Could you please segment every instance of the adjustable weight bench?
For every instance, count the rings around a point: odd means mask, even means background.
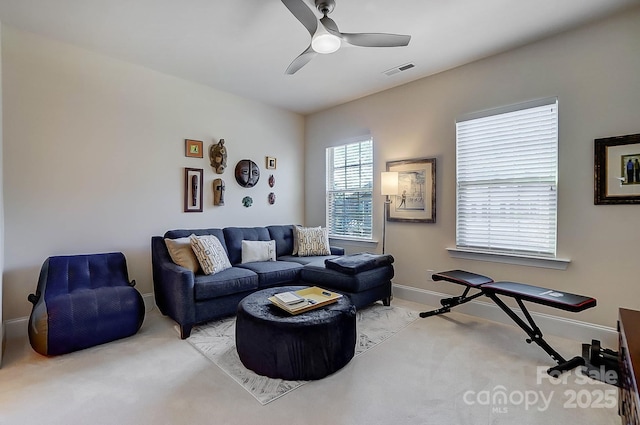
[[[477,274],[460,270],[452,270],[431,275],[434,281],[447,281],[465,286],[464,292],[460,296],[448,298],[441,300],[442,307],[436,310],[420,313],[422,318],[449,312],[451,308],[465,303],[484,295],[494,302],[530,337],[526,339],[527,343],[535,342],[556,361],[557,365],[548,369],[546,373],[557,376],[576,367],[585,365],[584,357],[577,356],[567,361],[543,339],[543,335],[525,305],[524,301],[535,303],[572,312],[579,312],[595,306],[597,301],[593,298],[515,282],[494,282],[491,278]],[[499,296],[512,298],[516,301],[522,312],[524,320],[502,300]],[[472,289],[478,291],[471,295],[468,294]]]

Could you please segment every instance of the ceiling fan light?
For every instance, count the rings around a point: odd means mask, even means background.
[[[341,45],[341,39],[329,33],[325,33],[323,34],[316,34],[313,38],[311,43],[312,49],[318,53],[325,54],[333,53],[339,49]]]

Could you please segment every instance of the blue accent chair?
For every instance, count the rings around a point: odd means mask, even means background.
[[[140,294],[134,287],[135,281],[129,282],[126,260],[121,252],[83,255],[55,256],[47,258],[42,266],[36,291],[27,298],[33,305],[29,321],[28,332],[31,345],[36,352],[46,356],[53,356],[72,352],[133,335],[139,330],[144,319],[145,311],[143,300]]]

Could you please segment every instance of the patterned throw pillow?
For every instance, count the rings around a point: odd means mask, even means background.
[[[216,236],[211,235],[199,236],[192,234],[190,237],[191,246],[197,258],[204,273],[208,275],[216,273],[231,267],[228,257],[224,248]]]
[[[191,238],[186,237],[182,238],[174,239],[165,238],[164,240],[170,256],[174,263],[190,270],[195,273],[201,268],[191,246],[190,239]]]
[[[298,256],[330,255],[330,250],[328,234],[328,228],[298,228]]]
[[[294,256],[298,255],[299,238],[300,238],[299,234],[300,230],[313,229],[321,229],[321,227],[320,226],[311,228],[307,228],[295,225],[293,227],[293,250],[292,255]]]
[[[274,240],[268,241],[252,241],[242,240],[242,258],[241,263],[265,261],[276,261],[276,246]]]

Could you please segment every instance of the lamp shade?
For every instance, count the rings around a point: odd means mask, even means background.
[[[381,195],[398,195],[398,172],[381,172]]]

